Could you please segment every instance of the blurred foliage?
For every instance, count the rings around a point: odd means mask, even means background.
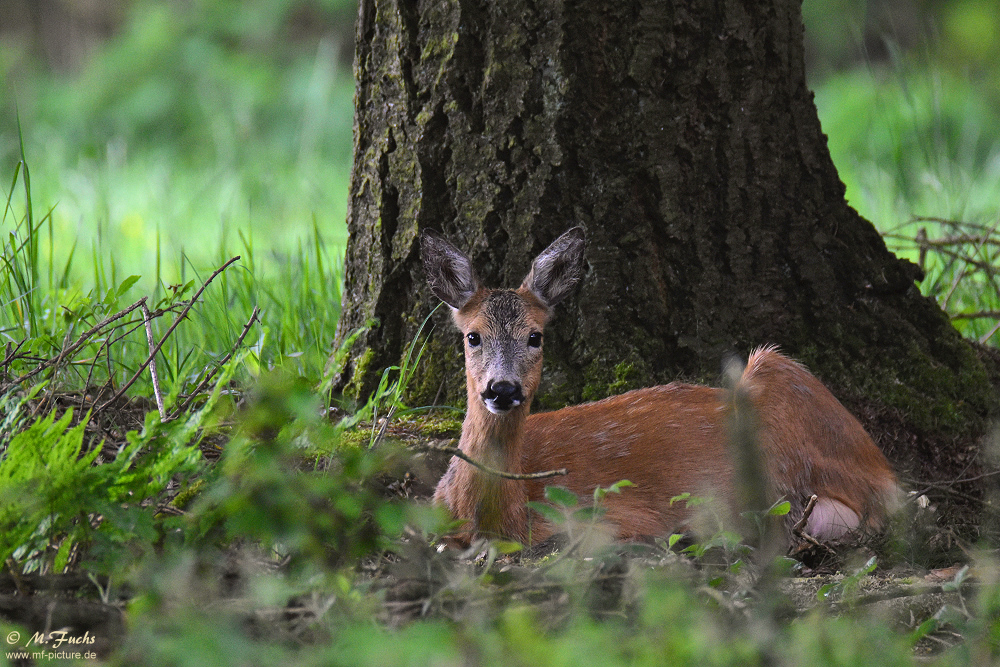
[[[150,553],[163,536],[163,522],[153,520],[158,505],[168,499],[168,485],[192,478],[204,469],[195,433],[203,427],[219,396],[218,386],[206,404],[186,418],[162,425],[155,412],[148,413],[143,430],[128,432],[126,442],[113,456],[105,458],[102,442],[86,436],[89,414],[72,427],[74,412],[67,409],[57,421],[55,411],[39,418],[21,432],[7,438],[0,463],[0,558],[14,574],[38,573],[58,574],[82,567],[93,573],[123,573],[139,554]],[[24,410],[37,390],[15,404],[3,406],[8,425]],[[219,384],[228,383],[232,370],[223,373]]]
[[[290,558],[293,567],[303,562],[322,563],[331,568],[354,565],[359,559],[389,547],[401,531],[406,517],[402,505],[383,498],[373,480],[391,469],[393,455],[388,446],[372,451],[351,446],[340,446],[342,428],[322,418],[323,411],[314,388],[302,380],[277,371],[260,379],[239,417],[240,428],[227,443],[220,466],[214,468],[211,481],[191,510],[189,539],[196,545],[220,545],[235,540],[248,541]]]
[[[901,55],[947,66],[956,73],[969,72],[986,83],[992,96],[1000,91],[997,62],[1000,58],[1000,17],[992,0],[804,0],[802,12],[806,28],[807,63],[814,83],[834,72],[883,65],[892,66]]]
[[[201,269],[240,243],[240,235],[275,252],[261,254],[257,261],[263,271],[280,264],[318,226],[335,246],[345,243],[346,191],[350,171],[353,85],[350,72],[355,5],[343,0],[281,0],[258,2],[202,0],[183,3],[137,0],[125,3],[121,26],[72,72],[51,72],[26,39],[0,39],[0,162],[10,174],[19,157],[18,116],[33,170],[35,199],[52,206],[53,234],[41,253],[64,265],[76,244],[85,256],[116,265],[121,273],[143,275],[143,286],[152,290],[150,270],[165,253],[172,260],[162,264],[162,280],[178,282],[186,264],[172,259],[181,255]],[[91,273],[78,257],[71,279],[85,282]]]
[[[325,91],[309,89],[310,79],[322,75],[315,68],[336,69],[351,49],[354,4],[348,0],[272,0],[264,3],[239,0],[202,0],[180,3],[151,0],[133,0],[118,31],[71,75],[46,75],[42,63],[9,54],[0,92],[6,122],[19,107],[22,117],[54,125],[73,142],[66,147],[87,157],[103,157],[109,142],[124,142],[124,148],[157,147],[194,160],[226,160],[237,154],[249,139],[280,145],[296,145],[304,141],[302,122],[338,124],[349,136],[352,119],[351,106],[309,110],[313,116],[303,118],[304,107],[323,100],[310,99]],[[335,132],[311,138],[343,159],[351,147]],[[9,157],[11,137],[5,135],[4,157]]]

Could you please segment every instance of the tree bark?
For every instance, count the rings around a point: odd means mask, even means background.
[[[485,284],[516,286],[528,271],[530,259],[566,228],[580,223],[587,229],[589,273],[577,295],[561,306],[547,336],[542,406],[595,398],[680,377],[712,382],[725,355],[773,342],[808,365],[870,427],[882,425],[881,444],[897,462],[924,455],[944,438],[970,443],[996,413],[997,393],[976,350],[961,338],[935,303],[918,293],[919,269],[889,253],[875,229],[847,205],[805,78],[800,4],[795,0],[579,1],[362,0],[357,31],[355,160],[350,197],[343,311],[337,342],[373,319],[380,323],[359,337],[340,376],[340,387],[362,399],[373,389],[383,368],[398,363],[424,318],[436,304],[420,271],[418,231],[436,229],[469,252]],[[408,391],[414,404],[462,401],[461,344],[442,310],[436,313],[421,367]],[[942,476],[962,468],[951,456]]]

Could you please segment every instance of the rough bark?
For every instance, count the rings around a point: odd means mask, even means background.
[[[589,272],[578,294],[562,305],[547,337],[542,406],[591,399],[680,377],[713,381],[726,354],[773,342],[808,365],[870,426],[880,424],[888,434],[880,443],[898,462],[921,456],[946,460],[947,476],[965,464],[932,451],[944,438],[971,442],[996,412],[997,395],[975,350],[959,337],[935,303],[919,295],[917,267],[890,254],[875,229],[848,206],[805,80],[801,12],[796,0],[657,1],[551,0],[528,2],[362,0],[357,33],[355,163],[350,198],[344,305],[337,341],[374,318],[381,323],[357,339],[339,385],[363,399],[385,367],[397,363],[435,302],[420,271],[417,237],[422,228],[439,230],[469,252],[481,276],[489,285],[517,285],[533,257],[571,224],[587,227]],[[409,396],[416,404],[462,400],[461,345],[441,311]]]

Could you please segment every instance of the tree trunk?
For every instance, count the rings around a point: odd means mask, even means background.
[[[847,205],[805,79],[800,5],[796,0],[743,0],[526,2],[362,0],[357,33],[355,160],[350,196],[344,303],[338,342],[373,318],[380,323],[359,337],[340,376],[340,387],[362,399],[372,390],[383,368],[398,363],[435,301],[420,270],[418,231],[435,228],[469,252],[485,284],[517,286],[528,270],[530,259],[565,229],[579,223],[587,228],[589,273],[577,295],[560,306],[546,338],[546,368],[540,406],[591,399],[680,377],[713,382],[725,355],[773,342],[808,365],[870,428],[896,463],[924,457],[939,475],[957,474],[965,463],[932,450],[945,439],[972,442],[996,411],[997,394],[981,359],[915,285],[919,269],[889,253],[874,227]],[[462,401],[461,343],[441,310],[409,394],[414,404]]]

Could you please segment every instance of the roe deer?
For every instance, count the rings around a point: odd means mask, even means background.
[[[421,239],[422,259],[433,293],[452,308],[454,322],[464,335],[468,406],[459,447],[469,458],[495,469],[517,473],[567,468],[569,475],[555,480],[509,480],[490,475],[454,456],[436,489],[433,501],[444,504],[467,525],[454,538],[465,545],[474,537],[504,537],[528,544],[549,536],[553,528],[535,515],[530,523],[525,501],[542,499],[545,484],[560,484],[586,499],[597,485],[605,487],[625,478],[635,485],[606,497],[606,519],[623,539],[663,535],[683,527],[690,515],[684,503],[669,502],[683,492],[734,502],[734,465],[727,449],[727,391],[720,389],[676,383],[641,389],[599,401],[528,416],[541,375],[543,330],[554,306],[571,292],[583,275],[584,233],[578,226],[564,233],[535,259],[529,273],[517,290],[483,288],[468,258],[444,238],[425,232]],[[835,539],[854,529],[878,529],[899,492],[893,471],[861,425],[811,373],[773,348],[765,347],[752,352],[738,385],[746,393],[756,413],[759,445],[773,500],[784,496],[800,514],[807,498],[816,493],[817,501],[804,530],[818,539]]]

